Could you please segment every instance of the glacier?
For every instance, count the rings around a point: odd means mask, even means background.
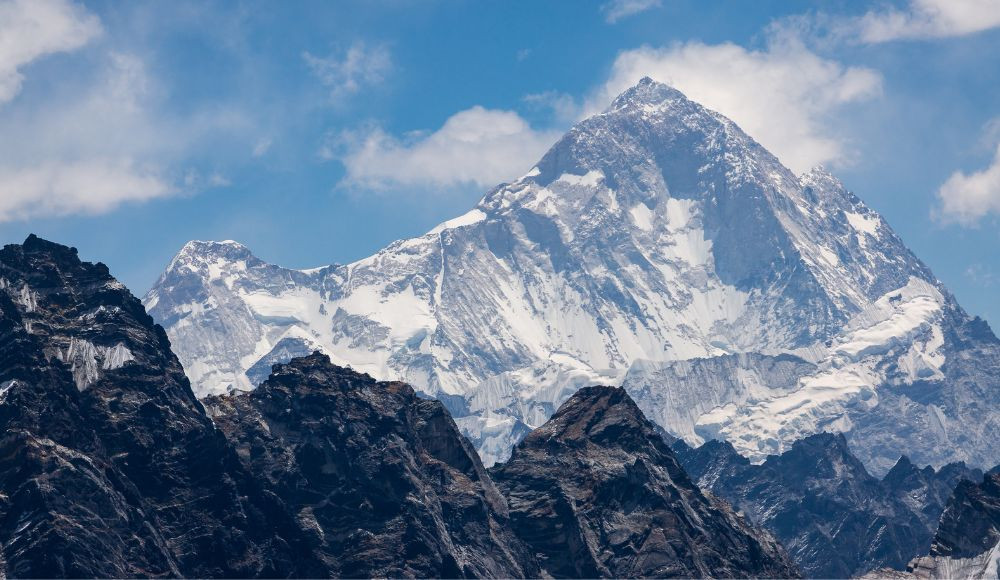
[[[335,362],[384,380],[399,379],[444,402],[488,464],[504,460],[521,435],[540,425],[580,387],[599,384],[624,385],[645,413],[671,434],[693,443],[723,437],[755,462],[786,449],[794,440],[819,431],[844,431],[857,454],[875,474],[888,470],[902,454],[935,466],[960,459],[982,467],[999,463],[1000,345],[986,323],[969,315],[882,218],[822,167],[798,177],[726,117],[699,105],[669,86],[645,78],[617,98],[606,110],[577,124],[521,178],[490,190],[472,210],[415,238],[394,242],[372,256],[353,262],[297,271],[266,263],[238,242],[193,241],[184,246],[143,300],[151,315],[164,326],[198,396],[253,389],[273,364],[319,349]]]

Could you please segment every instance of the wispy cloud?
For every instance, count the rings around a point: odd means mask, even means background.
[[[849,32],[854,30],[862,42],[877,43],[907,39],[919,39],[953,37],[977,33],[1000,26],[1000,3],[995,0],[910,0],[905,9],[890,8],[870,11],[858,19],[845,23],[844,28]]]
[[[980,263],[976,263],[969,266],[964,272],[964,276],[974,284],[980,287],[987,288],[991,288],[997,285],[998,281],[998,277],[991,267]]]
[[[613,24],[620,20],[661,6],[661,0],[612,0],[600,6],[607,22]]]
[[[444,188],[471,184],[480,187],[488,187],[516,177],[527,170],[559,136],[559,132],[535,130],[515,112],[489,109],[477,106],[453,114],[437,131],[414,135],[401,139],[388,134],[379,128],[339,134],[332,146],[321,151],[321,157],[335,157],[344,164],[346,172],[342,186],[384,191],[389,190]]]
[[[101,26],[98,18],[81,7],[64,0],[10,0],[0,2],[0,104],[10,101],[20,92],[24,78],[22,69],[37,60],[51,54],[76,51],[101,34]]]
[[[385,45],[369,45],[359,40],[344,51],[323,57],[316,56],[308,52],[302,53],[305,62],[320,81],[329,88],[332,98],[336,100],[357,93],[363,89],[383,82],[393,67],[391,53]]]
[[[136,55],[109,51],[77,79],[59,86],[56,90],[21,96],[0,109],[0,133],[6,137],[0,143],[0,222],[77,214],[93,215],[108,212],[124,204],[142,202],[226,185],[227,180],[214,171],[205,177],[185,166],[187,160],[204,142],[220,132],[248,132],[246,120],[230,110],[200,110],[182,118],[164,114],[161,104],[165,90],[148,72],[144,61]]]
[[[998,145],[991,163],[985,169],[968,173],[957,171],[953,173],[937,192],[940,207],[935,210],[935,216],[941,221],[947,223],[956,223],[967,226],[974,226],[983,218],[990,214],[1000,215],[1000,145]]]
[[[831,129],[829,119],[841,106],[870,99],[881,94],[882,76],[870,68],[846,66],[815,54],[793,35],[772,35],[766,50],[751,50],[731,43],[709,44],[690,42],[660,48],[644,47],[620,53],[614,63],[610,77],[589,99],[584,111],[588,114],[603,108],[618,94],[645,76],[670,84],[694,100],[729,117],[794,170],[802,172],[818,164],[844,162],[850,158],[850,152],[844,140]]]

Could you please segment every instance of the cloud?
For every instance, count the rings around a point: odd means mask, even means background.
[[[608,80],[588,100],[584,110],[588,115],[602,109],[618,94],[645,76],[670,84],[694,100],[727,116],[794,170],[802,172],[818,164],[844,162],[850,157],[845,143],[830,130],[829,118],[841,106],[870,99],[880,94],[882,80],[879,73],[869,68],[847,66],[818,56],[791,35],[773,35],[765,50],[751,50],[729,43],[713,45],[691,42],[660,48],[644,47],[619,53]]]
[[[991,213],[1000,215],[1000,145],[998,145],[991,164],[983,170],[967,174],[961,171],[954,172],[939,189],[937,194],[940,205],[935,214],[939,221],[970,226],[977,224],[981,219]]]
[[[601,11],[604,13],[606,22],[613,24],[620,20],[651,9],[656,8],[661,6],[661,0],[612,0],[601,6]]]
[[[577,100],[570,95],[565,93],[550,90],[538,93],[528,94],[522,97],[522,101],[533,108],[544,109],[550,110],[557,121],[566,124],[570,123],[579,119],[581,110]]]
[[[138,166],[134,160],[122,158],[118,159],[89,159],[79,162],[50,162],[23,168],[0,168],[0,221],[32,218],[39,216],[60,216],[79,213],[88,214],[104,213],[126,202],[144,201],[172,194],[171,186],[165,182],[157,169]]]
[[[390,51],[383,45],[369,46],[362,42],[356,42],[340,55],[335,54],[325,57],[318,57],[308,52],[302,53],[305,62],[319,80],[330,89],[332,99],[338,100],[346,96],[359,92],[362,88],[382,83],[393,67]]]
[[[21,69],[46,55],[77,50],[85,45],[101,33],[101,25],[97,18],[82,8],[63,0],[11,0],[0,2],[0,104],[10,101],[20,92],[24,78]]]
[[[869,11],[861,17],[843,25],[852,32],[863,42],[876,43],[905,39],[921,39],[963,36],[980,32],[1000,26],[1000,3],[995,0],[911,0],[905,10],[892,8],[880,11]]]
[[[246,123],[240,115],[222,110],[204,110],[187,117],[169,117],[159,107],[164,92],[138,56],[110,51],[90,76],[15,101],[0,111],[0,133],[6,137],[0,143],[0,222],[77,214],[96,214],[108,212],[126,203],[141,202],[225,185],[218,175],[193,179],[191,170],[182,170],[185,160],[201,147],[212,147],[211,139],[216,133],[242,129]]]
[[[251,152],[253,158],[259,158],[267,154],[273,143],[273,139],[266,137],[257,140]]]
[[[964,272],[964,276],[974,284],[984,288],[992,288],[998,283],[998,279],[994,271],[990,266],[976,263],[969,266]]]
[[[416,134],[404,139],[394,137],[377,128],[339,135],[334,144],[321,150],[320,157],[336,157],[343,163],[346,173],[342,185],[349,187],[382,190],[411,187],[422,188],[444,188],[471,184],[480,187],[488,187],[513,178],[527,171],[560,136],[559,132],[534,130],[515,111],[493,110],[475,106],[452,115],[440,129],[428,134]]]

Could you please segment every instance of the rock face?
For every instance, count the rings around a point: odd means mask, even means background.
[[[882,484],[891,494],[902,501],[916,514],[920,517],[927,529],[933,531],[937,529],[940,518],[949,500],[962,480],[977,484],[983,480],[982,470],[969,468],[963,463],[953,463],[936,470],[929,466],[918,468],[904,455],[883,479]]]
[[[332,365],[327,356],[318,353],[277,366],[261,387],[249,394],[209,397],[205,402],[218,426],[236,448],[247,469],[263,478],[268,490],[283,500],[305,530],[312,534],[330,574],[340,577],[528,577],[538,575],[533,559],[510,529],[506,501],[496,488],[477,455],[440,402],[418,398],[408,384],[375,382],[371,377]]]
[[[681,464],[701,487],[727,500],[753,522],[775,534],[807,576],[819,578],[846,578],[884,567],[902,570],[910,559],[926,551],[948,496],[961,480],[982,478],[981,472],[954,463],[936,472],[933,468],[916,469],[904,456],[882,481],[870,475],[860,461],[851,454],[843,435],[819,434],[797,442],[781,456],[771,456],[762,465],[753,465],[726,442],[712,441],[695,450],[680,442],[673,443]]]
[[[489,191],[474,209],[416,238],[395,242],[370,258],[301,272],[266,264],[236,242],[191,242],[182,249],[144,300],[151,314],[167,328],[199,396],[255,388],[271,364],[319,348],[335,361],[385,379],[400,379],[445,402],[488,464],[505,458],[520,436],[543,423],[579,386],[622,383],[650,418],[694,446],[714,437],[727,440],[756,462],[783,451],[804,436],[829,430],[845,433],[855,453],[875,475],[885,474],[904,453],[923,466],[962,461],[981,468],[999,463],[1000,343],[983,321],[970,317],[881,217],[822,168],[797,177],[728,119],[704,108],[668,86],[645,79],[618,97],[605,111],[574,126],[526,175]]]
[[[905,573],[890,574],[894,578],[954,578],[995,580],[1000,577],[1000,472],[993,470],[979,483],[964,480],[958,485],[948,503],[937,530],[929,554],[915,559],[910,562]],[[890,577],[881,570],[870,575],[874,577]]]
[[[9,245],[0,250],[0,422],[4,434],[0,442],[0,543],[6,575],[15,577],[250,576],[312,575],[323,571],[305,548],[298,526],[243,468],[222,434],[215,429],[195,397],[163,331],[145,312],[141,304],[99,264],[81,263],[75,250],[30,236],[21,246]]]
[[[667,445],[622,388],[585,387],[570,398],[546,424],[530,433],[515,449],[509,461],[492,469],[495,480],[508,498],[513,526],[536,554],[544,573],[557,577],[795,577],[798,573],[775,541],[746,522],[725,503],[703,494],[688,478]]]

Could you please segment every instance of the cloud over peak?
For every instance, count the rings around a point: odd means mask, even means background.
[[[873,69],[846,66],[813,53],[802,43],[791,37],[774,37],[764,50],[752,50],[731,43],[707,44],[695,41],[657,48],[647,46],[621,52],[615,60],[610,77],[589,99],[585,111],[589,114],[599,111],[618,94],[645,76],[670,84],[694,100],[729,117],[795,171],[802,172],[818,164],[844,162],[850,155],[844,141],[830,129],[830,116],[841,106],[873,98],[881,93],[882,76]]]
[[[415,134],[401,140],[378,128],[340,134],[333,150],[326,150],[322,156],[339,158],[344,165],[346,173],[342,185],[352,188],[365,188],[379,190],[406,188],[445,188],[470,184],[479,187],[488,187],[516,177],[530,168],[559,137],[559,132],[534,130],[517,112],[475,106],[450,116],[440,128],[430,133]]]

